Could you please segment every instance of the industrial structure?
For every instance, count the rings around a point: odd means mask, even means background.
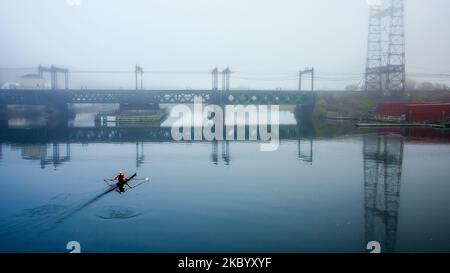
[[[302,87],[303,75],[311,74],[311,91],[314,91],[314,68],[308,68],[299,72],[299,91],[302,91]]]
[[[405,70],[405,41],[404,8],[404,0],[384,0],[377,4],[371,4],[370,9],[368,33],[367,54],[365,78],[365,91],[383,92],[390,94],[396,94],[404,92],[406,79]]]
[[[138,90],[143,90],[143,76],[144,72],[142,67],[138,65],[136,65],[135,68],[135,89]],[[139,81],[140,79],[140,83]]]
[[[213,91],[217,91],[218,89],[218,77],[219,71],[217,67],[216,67],[212,70],[211,75],[212,73],[212,89]]]
[[[222,90],[225,91],[229,91],[230,89],[230,77],[231,71],[229,67],[226,68],[226,69],[222,71]]]
[[[38,69],[38,75],[42,78],[44,77],[44,73],[50,73],[51,77],[51,89],[54,90],[58,89],[58,76],[60,73],[64,75],[64,82],[65,86],[64,89],[69,89],[69,73],[68,69],[57,67],[52,65],[51,67],[45,67],[39,64]]]

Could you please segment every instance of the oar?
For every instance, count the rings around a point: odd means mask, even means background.
[[[132,180],[141,181],[148,181],[149,179],[149,177],[144,177],[146,178],[135,178]],[[115,179],[111,179],[105,178],[104,181],[107,182],[113,182],[114,180]]]
[[[132,179],[134,180],[137,181],[135,180],[140,181],[147,181],[150,179],[147,177],[145,178],[136,178]]]
[[[141,178],[136,178],[137,173],[134,173],[133,175],[128,178],[124,184],[125,184],[131,189],[132,189],[138,186],[147,182],[149,182],[150,178],[149,177]],[[132,187],[127,183],[131,180],[138,180],[142,181],[142,182]],[[103,180],[110,186],[114,186],[110,184],[107,183],[109,182],[113,182],[116,180],[112,179],[106,178]]]
[[[137,173],[134,173],[134,174],[127,179],[126,178],[125,184],[131,189],[133,188],[127,183],[134,178],[135,176],[136,178]]]
[[[145,183],[149,182],[149,179],[144,180],[143,182],[139,183],[133,187],[131,187],[131,189],[135,188]]]

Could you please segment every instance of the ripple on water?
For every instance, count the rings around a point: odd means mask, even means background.
[[[130,207],[116,206],[106,206],[108,207],[104,207],[96,214],[98,218],[105,219],[127,219],[136,217],[142,214],[142,212],[135,208]]]
[[[66,206],[54,204],[46,204],[48,205],[44,205],[28,209],[26,209],[21,213],[16,215],[19,216],[32,218],[37,217],[44,217],[53,215],[57,214],[66,209]]]

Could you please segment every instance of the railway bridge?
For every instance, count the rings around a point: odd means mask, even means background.
[[[205,90],[106,90],[102,89],[92,90],[37,90],[15,89],[9,89],[5,90],[0,90],[0,104],[33,105],[45,105],[49,103],[63,103],[67,104],[74,103],[147,103],[172,104],[193,103],[195,97],[201,97],[204,103],[230,105],[239,104],[254,104],[263,105],[270,104],[293,105],[309,105],[313,103],[314,93],[310,91],[291,91],[269,90],[239,90],[227,91]]]

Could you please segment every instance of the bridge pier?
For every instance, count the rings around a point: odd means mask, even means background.
[[[315,106],[297,104],[294,110],[294,115],[298,124],[301,124],[310,121],[312,118],[313,111]]]
[[[51,103],[46,105],[45,106],[45,112],[47,119],[47,123],[48,127],[67,127],[69,118],[70,117],[68,104],[64,103]]]
[[[294,115],[298,124],[304,123],[306,122],[310,122],[312,119],[316,101],[314,92],[312,92],[312,93],[308,98],[307,100],[300,104],[296,104],[295,110],[294,111]]]
[[[8,106],[4,104],[1,104],[0,107],[0,127],[7,127],[8,125]]]
[[[67,115],[68,113],[68,105],[64,103],[65,104],[53,103],[49,103],[51,104],[45,105],[45,111],[47,114],[54,115]]]

